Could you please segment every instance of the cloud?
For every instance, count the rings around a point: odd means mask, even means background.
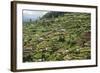
[[[23,13],[23,15],[29,15],[36,16],[40,16],[40,17],[47,13],[47,11],[40,11],[28,10],[24,10]]]
[[[24,10],[23,13],[23,21],[29,21],[30,19],[35,20],[36,20],[40,17],[41,17],[47,13],[47,11],[42,11],[30,10]]]

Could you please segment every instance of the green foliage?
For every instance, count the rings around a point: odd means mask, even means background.
[[[49,61],[53,61],[70,60],[77,60],[90,59],[91,57],[91,52],[90,37],[91,31],[90,33],[91,28],[90,23],[91,15],[89,13],[85,13],[63,12],[49,12],[46,14],[41,18],[40,19],[33,22],[30,19],[30,22],[23,23],[23,41],[24,45],[23,45],[25,50],[27,50],[27,48],[30,48],[32,50],[31,53],[29,51],[27,56],[24,50],[23,57],[23,62],[34,62]]]

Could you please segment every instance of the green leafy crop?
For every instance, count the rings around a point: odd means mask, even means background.
[[[91,21],[91,14],[87,13],[69,12],[56,12],[52,11],[47,13],[46,14],[37,20],[35,21],[30,20],[29,22],[23,22],[23,55],[23,62],[33,62],[50,61],[54,61],[71,60],[79,60],[90,59],[91,57],[91,41],[90,43],[91,37],[91,25],[90,27]]]

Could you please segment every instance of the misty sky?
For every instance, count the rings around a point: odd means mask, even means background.
[[[29,10],[23,10],[23,21],[27,21],[26,22],[30,20],[31,18],[32,21],[36,20],[40,17],[41,17],[47,13],[47,11],[41,11]]]

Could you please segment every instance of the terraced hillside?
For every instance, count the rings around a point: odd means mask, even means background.
[[[37,20],[33,21],[31,21],[31,18],[29,22],[23,22],[23,55],[23,62],[33,62],[50,61],[54,61],[71,60],[79,60],[90,59],[91,57],[91,47],[90,42],[91,38],[91,28],[90,24],[91,15],[88,13],[83,13],[65,12],[54,12],[52,11],[47,13],[46,14]]]

